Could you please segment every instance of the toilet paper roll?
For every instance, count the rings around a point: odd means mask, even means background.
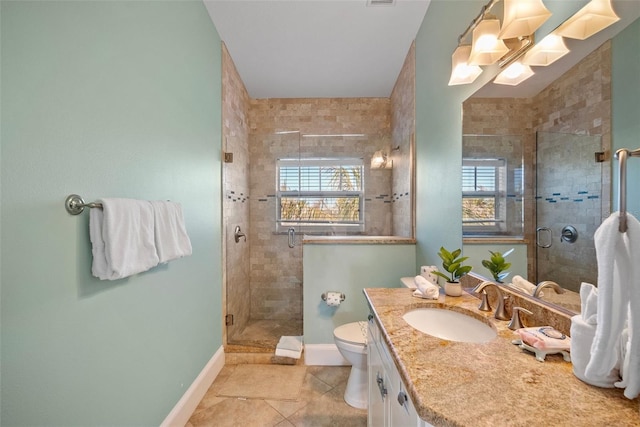
[[[329,291],[324,294],[325,298],[323,298],[328,306],[330,306],[334,307],[339,306],[343,299],[343,294],[339,292]]]
[[[420,269],[420,275],[426,279],[430,282],[437,285],[438,283],[438,276],[434,275],[432,271],[438,271],[438,268],[435,266],[421,266]]]

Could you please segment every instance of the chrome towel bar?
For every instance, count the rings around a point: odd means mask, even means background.
[[[626,197],[627,190],[626,186],[627,182],[626,177],[626,161],[628,157],[640,157],[640,148],[633,151],[625,148],[616,151],[615,157],[619,160],[619,183],[618,188],[619,216],[619,230],[622,234],[627,231],[627,217],[626,213],[627,205],[627,201]]]
[[[83,199],[79,195],[71,194],[65,200],[65,208],[68,213],[72,215],[77,215],[83,212],[85,207],[94,208],[98,208],[102,209],[102,204],[95,202],[85,203]]]

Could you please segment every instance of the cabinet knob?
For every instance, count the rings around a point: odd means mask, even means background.
[[[370,322],[373,318],[374,317],[373,314],[370,313],[367,318],[368,318],[368,319]]]
[[[405,392],[401,391],[398,394],[397,398],[398,402],[401,406],[404,406],[408,399],[408,397]]]

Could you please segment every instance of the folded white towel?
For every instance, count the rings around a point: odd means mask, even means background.
[[[597,322],[595,335],[591,349],[591,358],[585,369],[585,377],[596,379],[608,375],[619,363],[618,345],[628,311],[627,307],[630,296],[630,289],[638,279],[633,277],[635,270],[634,264],[640,259],[640,252],[634,254],[635,258],[632,257],[627,234],[631,234],[634,229],[640,233],[640,227],[629,221],[629,229],[627,233],[619,233],[619,213],[614,213],[602,223],[595,233],[594,237],[598,268],[598,287]]]
[[[581,309],[580,315],[586,323],[594,325],[597,324],[597,311],[598,289],[593,285],[582,281],[580,289]]]
[[[303,336],[282,336],[277,344],[275,354],[276,356],[293,358],[298,359],[301,357],[301,353],[303,348]]]
[[[92,208],[90,216],[90,237],[92,244],[93,259],[92,270],[93,275],[103,280],[115,280],[130,276],[150,269],[159,263],[154,240],[154,216],[151,204],[147,201],[128,199],[103,199],[98,201],[103,205],[102,211]]]
[[[438,299],[439,295],[439,287],[432,283],[422,276],[418,275],[419,276],[415,276],[414,281],[417,287],[413,294],[414,296],[427,299]]]
[[[192,254],[192,246],[185,227],[182,209],[181,205],[178,203],[162,201],[152,201],[151,204],[153,208],[154,216],[154,222],[155,244],[157,251],[159,262],[163,263]]]
[[[515,275],[512,279],[512,286],[532,296],[537,286],[530,282],[519,275]],[[542,292],[538,296],[543,296]]]
[[[570,330],[571,340],[571,347],[570,352],[574,375],[582,381],[595,386],[606,388],[613,388],[616,381],[619,381],[619,373],[617,365],[607,373],[600,375],[585,375],[585,369],[589,362],[591,354],[591,347],[596,331],[596,325],[587,323],[581,314],[572,317]]]

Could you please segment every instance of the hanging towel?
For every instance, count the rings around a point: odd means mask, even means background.
[[[150,269],[159,263],[154,240],[154,217],[151,203],[147,201],[128,199],[103,199],[98,202],[102,204],[103,209],[91,209],[90,220],[90,237],[92,244],[93,259],[92,270],[93,275],[103,280],[115,280],[130,276]]]
[[[192,254],[192,246],[185,227],[181,204],[177,203],[164,201],[152,201],[151,204],[153,208],[155,223],[154,229],[155,235],[155,244],[157,251],[159,262],[163,263]]]
[[[590,358],[591,347],[596,333],[596,324],[588,323],[583,317],[581,313],[571,318],[570,334],[571,338],[570,350],[573,372],[575,376],[584,382],[596,386],[606,388],[613,388],[616,382],[620,380],[619,373],[619,368],[617,365],[610,371],[602,375],[597,375],[591,374],[588,378],[585,374],[585,369],[589,362]]]
[[[415,276],[414,281],[417,287],[417,288],[413,293],[414,296],[427,299],[438,299],[439,295],[439,287],[431,282],[421,275],[417,275],[419,276]]]
[[[629,303],[637,311],[640,306],[640,290],[638,286],[640,270],[635,267],[640,257],[640,223],[631,215],[627,214],[629,227],[626,233],[619,233],[619,213],[615,212],[600,225],[594,236],[598,268],[597,326],[591,349],[591,356],[585,370],[585,378],[590,379],[601,378],[621,364],[619,351],[623,332],[629,311]],[[629,358],[627,374],[625,396],[637,395],[640,388],[640,373],[633,371],[640,361],[640,355],[626,354]],[[640,326],[634,328],[639,319],[637,315],[632,318],[630,326],[630,354],[638,350]]]

